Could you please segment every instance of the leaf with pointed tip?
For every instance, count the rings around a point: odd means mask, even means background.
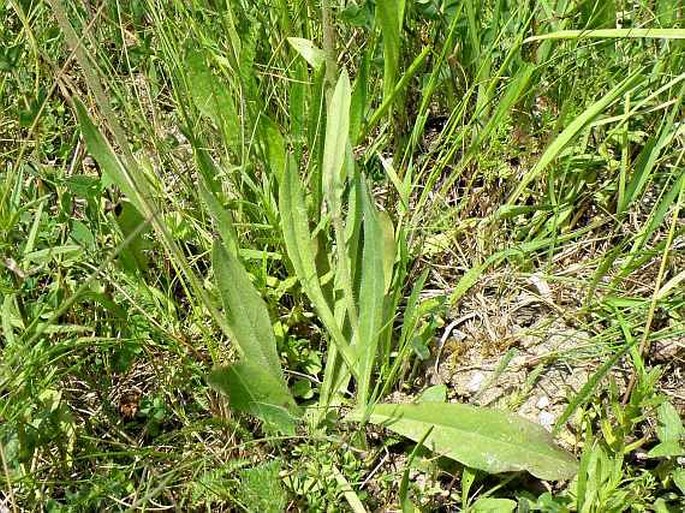
[[[333,216],[341,215],[342,196],[346,177],[344,164],[349,135],[349,126],[351,95],[351,87],[347,73],[343,70],[336,85],[328,107],[322,168],[322,183],[324,195],[327,200]]]
[[[550,434],[541,427],[512,413],[462,404],[447,404],[426,402],[418,404],[380,404],[374,407],[369,418],[370,422],[381,425],[414,441],[420,441],[430,427],[431,432],[424,442],[425,446],[437,453],[453,459],[470,467],[494,473],[526,470],[536,477],[547,480],[569,479],[577,473],[577,462],[573,456],[555,445]],[[348,416],[348,420],[363,420],[363,412],[356,411]]]
[[[207,187],[205,177],[201,177],[198,187],[199,194],[207,210],[217,226],[217,230],[223,243],[223,247],[229,251],[234,256],[238,254],[238,248],[237,237],[231,213],[222,205],[218,197]]]
[[[224,307],[228,325],[231,331],[230,335],[244,357],[254,363],[260,364],[273,375],[281,378],[282,374],[279,358],[276,349],[276,342],[266,305],[252,284],[246,271],[235,255],[225,250],[222,244],[215,242],[213,250],[212,261],[217,284]]]
[[[301,184],[295,170],[287,166],[279,188],[279,208],[281,215],[282,230],[288,256],[291,261],[298,279],[336,345],[352,372],[356,374],[354,367],[355,358],[349,345],[336,322],[335,317],[324,295],[317,270],[306,208]]]
[[[685,455],[685,446],[682,441],[685,440],[685,428],[678,412],[670,402],[666,401],[658,407],[659,425],[657,428],[657,432],[660,443],[649,451],[648,457],[676,457]]]
[[[388,230],[388,225],[381,222],[379,214],[376,209],[366,187],[363,187],[362,200],[364,242],[361,267],[361,279],[359,297],[359,335],[356,339],[360,347],[356,350],[360,356],[358,367],[359,377],[358,404],[362,407],[367,404],[369,398],[371,379],[379,338],[384,322],[384,301],[387,281],[386,274],[386,250],[387,238],[384,233],[384,228]],[[391,223],[389,229],[393,229]],[[394,258],[393,252],[391,263]]]
[[[221,130],[229,145],[233,146],[240,142],[240,122],[234,101],[234,96],[226,85],[216,76],[212,72],[205,62],[202,53],[194,51],[187,56],[185,64],[187,70],[186,77],[188,84],[188,92],[199,112],[214,123]]]
[[[321,68],[325,61],[325,55],[324,51],[314,45],[314,44],[311,40],[297,37],[288,37],[287,39],[290,44],[311,67],[315,69]]]
[[[124,269],[132,272],[136,269],[143,271],[148,268],[148,260],[146,251],[150,249],[152,245],[150,241],[144,237],[149,230],[149,225],[144,226],[146,221],[140,214],[138,210],[128,201],[121,201],[121,211],[117,217],[116,221],[120,228],[123,236],[131,241],[120,252],[119,257]]]
[[[376,5],[376,17],[377,23],[381,28],[383,39],[383,58],[384,64],[383,87],[383,99],[386,100],[390,97],[395,86],[400,55],[401,34],[401,30],[403,22],[405,2],[404,0],[379,0]]]
[[[276,348],[276,342],[266,305],[252,284],[246,271],[235,255],[225,249],[220,242],[215,242],[213,252],[213,267],[218,287],[224,307],[229,334],[238,347],[243,358],[239,363],[215,370],[209,377],[210,384],[229,396],[232,407],[256,416],[265,422],[267,428],[289,433],[294,430],[294,420],[288,419],[298,417],[298,409],[285,383]]]
[[[260,364],[246,359],[238,363],[213,370],[208,377],[209,384],[215,389],[227,395],[229,399],[229,406],[235,410],[251,414],[264,422],[266,431],[279,432],[289,435],[294,435],[297,421],[300,415],[299,409],[288,390],[284,386],[280,379]]]
[[[145,212],[139,196],[136,190],[144,185],[140,181],[133,183],[133,178],[117,156],[109,143],[92,121],[84,106],[79,99],[75,98],[74,103],[78,120],[88,151],[98,163],[104,174],[104,178],[119,188],[141,215]]]

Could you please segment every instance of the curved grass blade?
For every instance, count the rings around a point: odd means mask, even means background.
[[[503,207],[508,207],[512,205],[530,183],[536,178],[552,163],[572,139],[596,117],[625,93],[645,78],[640,69],[622,81],[604,96],[590,106],[570,123],[555,139],[545,151],[533,168],[523,176],[520,182]]]
[[[593,38],[608,39],[622,39],[626,38],[639,39],[685,39],[685,29],[663,28],[649,28],[645,29],[635,28],[629,28],[625,29],[608,29],[586,30],[562,30],[546,34],[532,36],[524,40],[524,44],[537,41],[548,40],[575,39]]]

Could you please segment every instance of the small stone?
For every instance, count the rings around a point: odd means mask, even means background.
[[[538,418],[540,425],[549,431],[552,431],[556,419],[553,414],[546,411],[539,412]]]
[[[543,410],[550,406],[550,398],[545,395],[544,395],[540,397],[536,403],[536,407],[541,410]]]
[[[655,363],[668,363],[679,356],[685,349],[685,340],[679,340],[675,338],[660,340],[655,342],[652,346],[651,354]]]
[[[473,374],[467,386],[467,390],[472,393],[478,392],[481,388],[486,378],[485,374],[479,371]]]
[[[529,282],[537,291],[542,298],[546,299],[550,299],[552,296],[552,292],[550,287],[540,274],[536,273],[529,277]]]

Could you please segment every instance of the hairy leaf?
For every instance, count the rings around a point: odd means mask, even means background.
[[[425,403],[416,404],[379,404],[371,411],[370,420],[415,441],[420,441],[428,429],[433,428],[423,444],[435,452],[453,459],[471,467],[493,473],[525,470],[537,477],[548,480],[570,479],[577,471],[577,463],[573,456],[554,445],[551,435],[541,427],[512,413],[460,404]],[[363,415],[355,411],[348,419],[359,420]]]
[[[337,83],[328,107],[324,149],[322,169],[324,195],[330,206],[332,215],[340,215],[342,196],[345,181],[344,170],[344,163],[349,135],[349,125],[351,94],[350,82],[346,72],[343,72]]]
[[[346,362],[348,366],[352,367],[354,361],[353,354],[335,319],[333,312],[324,295],[316,267],[314,251],[312,247],[312,238],[301,184],[295,171],[288,165],[279,189],[279,207],[286,250],[295,270],[298,279],[336,345]]]
[[[392,266],[395,256],[392,224],[387,216],[382,222],[370,195],[364,186],[362,197],[362,206],[364,214],[364,247],[362,255],[361,285],[359,291],[359,334],[357,338],[359,358],[359,389],[357,397],[360,406],[364,406],[369,398],[371,379],[379,338],[384,322],[383,302],[392,276]]]
[[[212,387],[228,396],[230,407],[237,411],[248,413],[265,422],[265,428],[269,431],[276,431],[291,435],[295,435],[295,428],[299,412],[293,398],[280,379],[258,363],[245,359],[244,361],[228,366],[214,369],[208,377],[208,382]]]
[[[262,365],[268,372],[280,378],[282,374],[276,348],[276,342],[266,305],[252,284],[247,273],[242,265],[234,255],[224,249],[223,245],[219,243],[214,243],[212,261],[218,287],[224,307],[230,334],[243,356],[252,362]]]
[[[243,358],[239,363],[213,371],[209,378],[210,384],[229,396],[231,406],[237,410],[247,412],[256,416],[275,429],[288,433],[293,430],[293,422],[288,418],[297,414],[297,408],[293,399],[285,384],[276,348],[276,342],[266,305],[252,284],[246,271],[235,255],[225,249],[221,243],[215,242],[213,252],[213,267],[221,298],[224,305],[227,324],[232,338],[238,347]]]

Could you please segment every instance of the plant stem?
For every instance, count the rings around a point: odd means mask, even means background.
[[[322,15],[323,37],[323,44],[326,61],[326,81],[329,87],[333,87],[334,86],[337,74],[337,70],[335,48],[335,29],[332,22],[330,4],[330,0],[322,0],[321,11]]]

